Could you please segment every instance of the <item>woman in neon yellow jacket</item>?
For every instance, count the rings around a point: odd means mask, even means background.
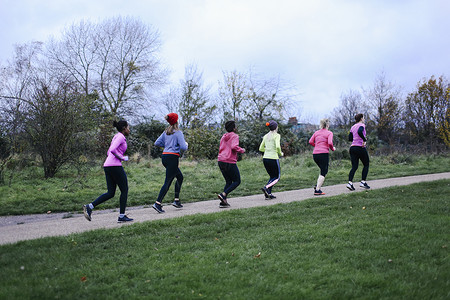
[[[280,134],[278,134],[278,125],[276,121],[272,120],[266,123],[270,130],[263,138],[258,151],[264,152],[263,161],[265,167],[268,174],[269,174],[270,178],[266,185],[262,189],[266,199],[272,199],[276,198],[272,193],[272,187],[279,181],[280,177],[280,169],[279,156],[284,156],[281,150],[280,141]]]

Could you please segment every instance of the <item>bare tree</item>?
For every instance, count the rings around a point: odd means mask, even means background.
[[[361,92],[354,90],[350,90],[346,93],[342,93],[340,99],[340,105],[333,110],[332,114],[333,124],[337,126],[345,128],[350,126],[354,123],[355,119],[354,118],[356,114],[361,113],[365,113],[367,110],[363,102]]]
[[[86,95],[97,90],[106,110],[115,116],[122,114],[130,115],[137,107],[146,104],[144,100],[150,99],[152,93],[156,88],[165,83],[167,72],[161,65],[158,55],[160,45],[159,33],[135,18],[128,17],[118,17],[109,19],[97,24],[85,21],[73,25],[64,32],[61,41],[51,41],[49,48],[49,56],[55,64],[55,68],[60,73],[64,72],[70,74],[73,80],[77,82]]]
[[[172,86],[168,91],[161,96],[163,106],[159,108],[159,112],[164,115],[171,112],[178,112],[181,99],[181,91],[179,86]]]
[[[374,123],[377,133],[379,139],[387,142],[392,143],[395,137],[399,132],[399,126],[402,120],[399,116],[402,109],[401,100],[401,89],[392,83],[387,81],[384,72],[383,72],[376,77],[373,87],[366,91],[365,91],[367,102],[372,110],[371,119]]]
[[[278,76],[271,78],[261,78],[252,71],[248,72],[248,90],[249,92],[245,110],[248,117],[253,119],[262,120],[267,117],[283,118],[283,113],[286,108],[291,96],[290,89]]]
[[[26,149],[23,134],[25,129],[24,120],[24,114],[27,109],[27,103],[31,97],[32,93],[32,87],[40,71],[37,66],[41,65],[42,55],[42,42],[33,42],[28,44],[16,45],[14,54],[12,60],[3,68],[1,73],[0,94],[0,124],[2,131],[7,133],[6,135],[7,141],[10,146],[9,156],[3,159],[8,161],[12,155],[20,153]]]
[[[51,39],[47,48],[47,55],[53,63],[50,65],[57,74],[65,73],[70,75],[75,82],[77,82],[81,89],[84,91],[85,95],[89,95],[96,88],[95,84],[96,72],[96,63],[99,50],[99,44],[96,40],[97,25],[84,20],[77,24],[73,24],[64,31],[62,35],[62,39],[59,41]]]
[[[4,99],[19,99],[26,98],[29,94],[31,83],[40,71],[37,67],[42,59],[43,54],[42,49],[43,43],[39,42],[33,42],[28,44],[16,45],[14,55],[12,61],[4,68],[2,73],[1,94],[0,96]]]
[[[223,81],[219,87],[219,96],[221,100],[222,104],[223,116],[225,120],[230,119],[236,120],[242,118],[241,114],[243,113],[243,107],[245,103],[248,99],[248,88],[246,80],[246,75],[236,72],[238,71],[227,72],[223,71]]]
[[[50,68],[46,57],[42,55],[40,44],[33,43],[26,45],[17,46],[14,59],[6,68],[9,80],[3,83],[1,98],[2,117],[6,117],[7,126],[3,127],[8,130],[9,136],[26,136],[27,142],[35,152],[41,156],[44,169],[45,177],[53,177],[61,166],[76,155],[77,146],[83,145],[80,138],[89,129],[99,112],[95,94],[88,96],[78,92],[78,85],[71,81],[62,73],[60,77],[50,72]],[[11,140],[13,146],[17,140]]]
[[[181,126],[186,127],[193,127],[205,124],[212,115],[216,108],[216,106],[210,104],[209,88],[204,86],[201,72],[199,72],[196,65],[191,64],[186,66],[184,79],[180,81],[181,89],[180,101],[178,106],[181,119]]]

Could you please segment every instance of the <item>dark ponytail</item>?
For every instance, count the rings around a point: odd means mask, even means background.
[[[123,120],[119,120],[121,121],[116,122],[118,121],[113,121],[113,126],[119,131],[117,132],[122,132],[124,128],[126,128],[128,125],[127,121]]]
[[[355,121],[357,122],[360,122],[363,117],[363,114],[359,113],[361,114],[357,114],[355,117]]]

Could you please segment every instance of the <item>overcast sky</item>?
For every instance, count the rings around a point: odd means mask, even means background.
[[[13,54],[14,44],[27,43],[33,41],[48,41],[50,36],[58,38],[62,30],[72,23],[87,19],[95,22],[120,15],[136,17],[159,31],[163,45],[161,53],[164,64],[172,71],[171,80],[176,84],[183,77],[185,65],[194,63],[203,74],[205,83],[215,85],[222,79],[222,71],[234,71],[245,72],[251,67],[266,78],[277,76],[295,86],[298,94],[294,100],[299,106],[291,110],[291,116],[296,116],[305,121],[318,122],[322,117],[329,116],[333,108],[337,107],[342,93],[372,86],[377,74],[384,72],[389,81],[402,87],[406,94],[414,89],[418,82],[433,75],[450,77],[450,0],[307,0],[150,0],[0,0],[0,63],[4,64]]]

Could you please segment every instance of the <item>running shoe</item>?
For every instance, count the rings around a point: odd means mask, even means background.
[[[152,207],[159,213],[162,213],[166,212],[162,209],[162,205],[157,203],[155,203]]]
[[[268,199],[274,199],[277,197],[272,194],[269,194],[269,198],[265,198]]]
[[[361,181],[360,186],[361,188],[370,189],[370,185],[369,187],[368,185],[365,181],[364,183],[362,182]]]
[[[88,221],[92,221],[91,220],[92,209],[88,206],[90,205],[83,205],[83,212],[85,217]]]
[[[319,190],[315,190],[314,193],[314,195],[325,195],[324,191],[323,193],[319,188]]]
[[[227,197],[222,194],[224,193],[220,193],[219,195],[218,193],[218,199],[219,197],[220,201],[219,207],[221,208],[225,208],[230,207],[230,206],[227,201]]]
[[[217,195],[218,197],[221,201],[225,201],[226,200],[226,196],[223,195],[223,193],[221,193]]]
[[[133,219],[128,217],[126,215],[123,217],[119,217],[118,219],[118,223],[130,222],[134,220]]]
[[[180,201],[181,200],[176,200],[171,204],[175,207],[178,208],[182,208],[183,206]]]
[[[348,183],[346,186],[350,191],[354,191],[355,189],[353,185],[354,184]]]
[[[225,200],[226,201],[221,201],[219,205],[219,208],[226,208],[230,207],[230,204]]]
[[[263,192],[267,200],[268,197],[269,199],[270,197],[270,193],[266,187],[265,186],[262,188],[261,189]]]

